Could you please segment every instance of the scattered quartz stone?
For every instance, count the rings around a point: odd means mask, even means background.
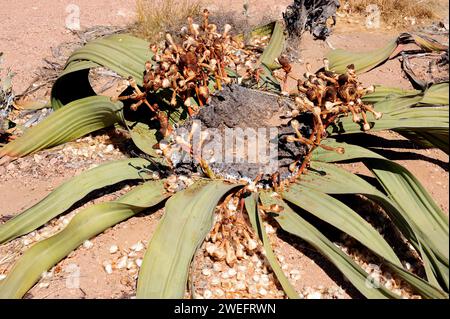
[[[202,270],[202,274],[207,277],[209,277],[212,273],[210,269],[206,268]]]
[[[220,263],[216,262],[213,264],[213,270],[216,272],[220,272],[222,269],[222,265]]]
[[[140,252],[141,251],[145,248],[142,242],[140,241],[138,242],[131,247],[132,250],[136,252]]]
[[[221,281],[218,277],[213,277],[211,280],[211,285],[215,286],[220,285]]]
[[[108,274],[112,274],[113,270],[111,263],[107,262],[106,262],[103,264],[105,272]]]
[[[38,287],[41,288],[48,288],[49,287],[49,283],[47,282],[41,282],[43,283],[39,283]]]
[[[122,269],[127,267],[128,261],[128,256],[124,255],[126,256],[123,256],[118,260],[116,265],[118,269]]]
[[[228,273],[229,277],[233,277],[236,276],[237,273],[235,269],[232,268],[228,270]]]
[[[213,293],[209,290],[205,290],[203,294],[203,297],[206,299],[211,299],[213,295]]]
[[[0,274],[0,281],[5,279],[6,277],[6,275],[4,274]]]
[[[117,245],[112,245],[109,250],[110,254],[114,254],[118,252],[119,249]]]
[[[106,154],[112,153],[113,152],[115,148],[114,149],[114,145],[110,144],[108,145],[107,145],[103,152]]]
[[[306,299],[322,299],[322,294],[319,292],[314,292],[307,294]]]
[[[139,258],[135,260],[136,265],[140,268],[142,266],[143,260]]]
[[[263,288],[260,288],[258,292],[261,296],[266,296],[267,294],[267,290]]]
[[[83,247],[86,249],[90,249],[95,245],[89,240],[85,240],[83,244]]]
[[[290,276],[292,280],[296,281],[300,279],[301,275],[300,276],[300,271],[296,269],[295,269],[291,271],[290,272]]]
[[[225,294],[223,290],[219,288],[218,288],[214,290],[214,295],[215,295],[220,298],[224,297]]]

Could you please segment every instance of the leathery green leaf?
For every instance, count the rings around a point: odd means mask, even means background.
[[[258,202],[258,198],[257,194],[253,194],[245,199],[245,206],[251,223],[254,230],[258,235],[260,239],[263,244],[266,254],[265,256],[269,262],[271,267],[274,272],[284,291],[289,298],[294,299],[298,299],[300,298],[294,287],[291,284],[281,268],[273,251],[271,246],[270,241],[266,233],[265,229],[258,212],[257,207]]]
[[[377,299],[394,298],[400,298],[382,286],[376,289],[372,286],[368,284],[370,276],[348,256],[337,247],[317,229],[294,211],[274,193],[265,192],[261,192],[260,196],[263,206],[270,207],[273,203],[283,207],[283,211],[273,216],[282,229],[304,240],[316,249],[326,258],[336,266],[343,274],[365,297]]]
[[[406,169],[400,165],[380,157],[379,155],[356,145],[346,146],[339,143],[334,143],[333,146],[344,146],[346,149],[346,154],[344,160],[353,159],[362,159],[367,167],[372,171],[377,179],[384,189],[390,200],[397,208],[406,222],[416,235],[417,240],[409,236],[405,235],[418,250],[422,249],[418,246],[421,245],[429,257],[424,262],[430,261],[433,267],[433,271],[448,288],[449,276],[449,261],[448,257],[449,245],[449,241],[448,220],[429,194],[415,177]],[[331,162],[339,161],[338,156],[328,160]],[[405,224],[400,221],[395,223],[399,227]],[[433,274],[427,272],[430,282]]]
[[[73,52],[67,62],[64,70],[55,83],[52,89],[51,96],[51,102],[54,109],[58,109],[71,102],[86,97],[95,95],[88,78],[89,69],[92,68],[102,66],[115,72],[125,78],[132,76],[140,86],[142,85],[145,62],[151,58],[152,54],[147,41],[125,34],[118,34],[105,37],[88,42],[85,46]]]
[[[397,38],[388,43],[385,47],[369,52],[362,52],[358,53],[350,52],[340,49],[332,50],[327,56],[330,62],[330,69],[335,72],[340,73],[345,73],[348,65],[353,64],[355,65],[355,69],[357,73],[362,73],[370,70],[389,59],[391,55],[397,47]]]
[[[410,243],[421,253],[426,269],[431,267],[431,262],[436,263],[436,257],[428,250],[427,242],[415,233],[415,227],[409,216],[391,199],[363,179],[343,169],[331,164],[313,161],[308,174],[303,175],[300,184],[320,192],[333,195],[342,194],[361,194],[379,204],[390,217],[396,226]],[[443,294],[435,277],[434,271],[429,269],[427,272],[427,277],[430,283],[418,282],[413,280],[410,284],[414,286],[421,295],[426,296],[430,294],[430,290],[433,291],[437,288],[430,287],[430,284],[435,287],[439,288],[440,294]],[[398,267],[394,267],[394,271],[398,272]],[[421,251],[425,250],[426,254]]]
[[[20,137],[6,145],[0,149],[0,158],[4,156],[9,156],[14,158],[24,156],[37,151],[59,145],[73,140],[100,129],[108,127],[121,120],[117,113],[123,106],[122,102],[112,103],[108,97],[100,96],[93,96],[70,103],[69,107],[55,111],[49,116],[36,126],[29,129]]]
[[[137,187],[125,195],[115,202],[103,203],[89,207],[76,215],[67,226],[67,227],[57,234],[36,244],[26,251],[23,255],[13,267],[5,279],[0,282],[0,299],[21,298],[39,279],[42,273],[50,268],[66,256],[80,245],[86,240],[93,237],[116,224],[129,218],[147,208],[155,206],[164,200],[168,195],[165,191],[163,181],[151,181]]]
[[[261,56],[259,61],[266,66],[271,70],[273,70],[281,67],[279,63],[275,60],[282,54],[285,44],[285,37],[284,30],[283,26],[281,22],[276,22],[274,27],[270,41],[268,45]]]
[[[150,241],[139,275],[137,293],[137,298],[183,298],[186,287],[191,260],[213,225],[213,213],[218,202],[227,192],[239,186],[225,183],[221,181],[200,180],[186,190],[179,192],[167,201],[164,215]]]
[[[144,159],[137,158],[117,161],[107,163],[86,171],[64,183],[42,200],[36,204],[0,226],[0,244],[30,232],[36,229],[55,217],[63,213],[78,201],[82,199],[92,191],[127,180],[138,179],[144,178],[146,174],[144,170],[150,165],[149,161]]]
[[[379,233],[365,220],[350,208],[338,200],[328,195],[310,188],[302,186],[301,184],[294,184],[286,191],[281,194],[284,199],[294,204],[309,213],[326,222],[354,238],[378,255],[401,267],[402,265],[395,253],[389,245]]]

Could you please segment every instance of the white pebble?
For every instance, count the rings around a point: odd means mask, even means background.
[[[254,275],[252,278],[252,280],[256,283],[258,283],[260,280],[260,276],[258,275]]]
[[[118,269],[122,269],[126,267],[127,265],[128,260],[128,256],[124,256],[120,258],[117,263],[117,267]]]
[[[203,294],[203,296],[205,299],[209,299],[212,298],[213,294],[210,290],[205,290]]]
[[[137,258],[135,262],[136,264],[139,268],[143,265],[142,264],[143,260],[139,258],[138,259]]]
[[[219,288],[218,288],[214,290],[214,294],[219,297],[223,297],[225,294],[223,290]]]
[[[259,291],[258,291],[261,296],[266,296],[267,294],[267,290],[263,288],[260,288]]]
[[[268,286],[270,282],[269,277],[270,276],[263,274],[265,275],[261,275],[261,284],[265,286]]]
[[[312,292],[314,293],[309,293],[306,298],[307,299],[322,299],[322,294],[319,292]]]
[[[238,272],[240,273],[237,273],[237,280],[245,280],[246,278],[246,274],[242,272]]]
[[[244,272],[244,274],[247,270],[247,267],[242,265],[241,265],[237,267],[237,270],[240,272]]]
[[[136,252],[138,252],[144,249],[144,246],[142,242],[140,240],[139,242],[135,244],[130,248]]]
[[[38,285],[40,289],[41,288],[48,288],[49,287],[49,283],[47,282],[43,282]]]
[[[290,276],[294,281],[299,280],[301,276],[300,275],[300,271],[295,269],[290,272]]]
[[[24,238],[22,242],[24,246],[27,246],[31,244],[32,242],[33,241],[27,238]]]
[[[135,258],[137,255],[138,254],[134,251],[131,251],[128,255],[129,258]]]
[[[109,250],[110,254],[115,254],[119,249],[117,245],[112,245]]]
[[[52,271],[46,272],[48,271],[44,271],[41,275],[41,278],[44,279],[48,279],[52,277],[53,276],[53,272]]]
[[[210,269],[206,268],[202,270],[202,274],[207,277],[209,277],[212,273]]]
[[[213,270],[216,272],[220,272],[222,270],[222,266],[221,264],[216,262],[216,263],[213,264]]]
[[[244,281],[238,281],[235,286],[236,290],[244,290],[246,289],[246,285]]]
[[[210,284],[214,286],[220,285],[220,281],[221,282],[219,278],[217,277],[213,277],[211,280]]]
[[[6,277],[6,275],[4,274],[0,274],[0,281],[5,279]]]
[[[133,260],[129,260],[127,263],[127,268],[128,270],[133,269],[137,268],[136,267],[136,265]]]
[[[256,286],[253,285],[248,287],[248,292],[252,295],[256,295],[258,292],[258,290]]]
[[[266,233],[269,234],[273,234],[275,233],[275,229],[269,224],[266,224],[265,227]]]
[[[104,264],[104,269],[107,274],[111,274],[113,272],[112,267],[113,266],[109,263],[105,263],[107,264]]]
[[[104,151],[105,154],[110,153],[114,151],[114,146],[112,144],[108,144],[110,145],[107,145]]]
[[[230,277],[234,277],[237,273],[235,269],[231,268],[230,270],[229,268],[228,274]]]
[[[83,244],[83,247],[86,249],[90,249],[95,245],[89,240],[85,240]]]

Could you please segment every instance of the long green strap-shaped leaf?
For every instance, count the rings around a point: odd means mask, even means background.
[[[408,130],[396,129],[395,131],[410,140],[417,144],[427,148],[439,148],[447,154],[449,154],[449,130],[446,128],[436,129],[430,128],[432,129],[420,129]]]
[[[431,197],[415,177],[406,169],[400,165],[390,161],[371,151],[355,145],[344,144],[328,141],[329,145],[344,147],[346,150],[344,157],[337,154],[330,154],[325,157],[320,155],[315,158],[317,160],[325,160],[328,162],[337,162],[341,160],[358,159],[364,160],[366,165],[374,174],[385,190],[389,197],[401,211],[404,219],[415,233],[419,243],[415,242],[412,238],[408,238],[407,233],[405,235],[420,251],[421,247],[416,246],[420,243],[427,254],[428,258],[423,260],[428,261],[434,266],[433,270],[448,289],[449,275],[449,258],[448,260],[449,246],[448,220]],[[427,272],[430,281],[435,282],[431,278],[432,274]]]
[[[254,230],[258,235],[264,247],[266,253],[266,257],[270,264],[270,265],[287,296],[291,299],[299,299],[300,297],[285,275],[276,258],[262,222],[257,209],[258,199],[257,194],[253,194],[245,199],[245,206],[251,223]]]
[[[284,28],[281,22],[277,21],[275,24],[270,41],[260,58],[259,63],[263,64],[271,70],[273,70],[281,67],[281,65],[276,61],[282,53],[285,47],[285,42],[286,38],[285,37]]]
[[[418,245],[417,237],[407,218],[397,204],[390,199],[383,193],[367,182],[358,176],[334,165],[315,161],[311,163],[309,174],[303,175],[299,183],[311,189],[331,195],[350,194],[361,194],[373,200],[383,207],[404,236],[410,241]]]
[[[0,158],[4,156],[17,157],[21,157],[40,150],[58,145],[73,140],[100,129],[108,127],[121,120],[117,113],[122,107],[122,102],[112,103],[108,97],[98,96],[94,96],[72,102],[69,107],[55,111],[49,116],[36,126],[29,129],[20,137],[0,149]]]
[[[417,228],[416,231],[419,236],[433,237],[433,245],[441,257],[448,262],[448,250],[449,224],[448,220],[435,202],[418,180],[406,169],[402,166],[394,162],[390,161],[371,151],[355,145],[335,143],[329,140],[328,145],[343,147],[347,151],[342,155],[330,152],[327,156],[320,150],[313,158],[319,161],[335,162],[352,159],[363,159],[366,165],[370,169],[381,184],[388,195],[410,218],[410,222],[415,224]]]
[[[178,193],[167,201],[164,215],[150,241],[139,275],[137,293],[137,298],[173,298],[178,299],[183,297],[185,293],[189,270],[191,261],[196,251],[203,241],[213,225],[214,209],[225,193],[240,185],[233,185],[218,181],[201,180],[185,190]]]
[[[100,66],[110,69],[125,78],[132,76],[140,86],[142,85],[145,62],[150,59],[152,55],[147,41],[125,34],[113,35],[91,41],[81,48],[75,51],[70,57],[66,64],[65,69],[55,83],[52,89],[51,100],[54,109],[58,109],[72,101],[90,96],[95,95],[89,83],[88,76],[89,69]]]
[[[390,129],[406,129],[410,130],[419,129],[448,129],[449,124],[448,107],[422,107],[418,108],[407,108],[398,110],[391,113],[385,113],[380,120],[374,120],[369,115],[368,120],[373,132]],[[329,127],[328,131],[332,134],[345,134],[360,133],[363,131],[360,125],[354,123],[350,117],[341,117],[338,123]]]
[[[402,265],[394,251],[379,233],[372,226],[353,210],[338,200],[322,192],[317,191],[311,188],[305,187],[300,184],[295,184],[286,191],[281,194],[283,198],[331,225],[336,228],[344,232],[357,240],[378,255],[401,267]]]
[[[4,280],[0,282],[0,299],[21,298],[39,279],[42,273],[50,268],[66,256],[80,245],[86,240],[95,236],[112,226],[131,217],[147,208],[155,206],[164,200],[168,195],[165,191],[163,181],[152,181],[137,187],[122,197],[118,201],[98,204],[84,210],[75,216],[65,229],[53,236],[36,244],[26,251],[23,255],[13,267],[10,272]]]
[[[30,208],[0,226],[0,244],[30,232],[36,229],[55,217],[63,213],[73,205],[90,193],[95,190],[127,180],[140,179],[146,176],[141,174],[140,170],[149,165],[149,161],[144,159],[137,158],[117,161],[107,163],[86,171],[64,183],[42,200]]]
[[[446,82],[444,83],[436,84],[431,86],[430,88],[426,90],[423,98],[421,102],[421,103],[433,105],[449,105],[449,84],[450,83]]]
[[[393,87],[389,87],[378,85],[376,85],[374,92],[364,96],[362,99],[364,102],[372,104],[399,97],[411,97],[419,95],[423,93],[421,90],[407,90]]]
[[[340,73],[346,73],[346,67],[351,64],[355,64],[355,69],[357,73],[362,73],[370,70],[387,60],[391,55],[397,47],[397,38],[388,43],[385,47],[369,52],[364,52],[358,53],[350,52],[340,49],[332,50],[327,56],[330,62],[330,69],[335,72]]]
[[[262,203],[266,206],[274,203],[284,207],[284,211],[274,217],[284,230],[298,236],[309,243],[333,263],[360,292],[368,298],[398,298],[398,296],[389,291],[382,286],[378,288],[368,285],[367,279],[370,277],[358,265],[339,249],[319,231],[293,211],[289,206],[280,199],[276,197],[277,195],[265,192],[261,194]],[[436,299],[447,299],[448,295],[440,289],[436,288],[420,278],[410,273],[397,265],[385,260],[387,264],[394,272],[408,283],[420,294],[425,298]],[[379,290],[375,292],[372,290]]]
[[[284,208],[282,212],[278,214],[274,217],[282,229],[306,241],[337,267],[343,274],[365,297],[377,299],[394,298],[399,297],[382,286],[378,288],[373,287],[367,284],[369,275],[348,256],[337,247],[318,230],[295,212],[284,202],[280,199],[267,192],[261,192],[260,194],[263,205],[269,207],[274,203]]]

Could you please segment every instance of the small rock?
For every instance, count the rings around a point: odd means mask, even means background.
[[[260,288],[258,292],[261,296],[266,296],[267,294],[267,290],[263,288]]]
[[[104,269],[107,274],[112,274],[113,271],[111,263],[107,262],[104,262],[103,267],[104,265]]]
[[[6,277],[6,275],[4,274],[0,274],[0,281],[5,279]]]
[[[38,287],[41,288],[48,288],[49,287],[49,283],[47,282],[43,282],[39,284]]]
[[[322,299],[322,294],[319,292],[311,292],[313,293],[309,293],[306,297],[306,299]]]
[[[214,294],[218,297],[220,298],[224,296],[225,294],[223,290],[219,288],[218,288],[214,290]]]
[[[86,249],[91,249],[94,245],[90,240],[86,240],[85,242],[84,240],[83,247]]]
[[[222,270],[222,266],[221,264],[216,262],[216,263],[213,264],[213,270],[216,272],[220,272]]]
[[[220,285],[221,281],[218,277],[213,277],[210,282],[211,285],[214,286]]]
[[[43,157],[41,155],[37,154],[36,153],[33,157],[33,158],[36,163],[40,163],[42,161]]]
[[[112,245],[109,250],[110,254],[114,254],[117,253],[117,252],[119,249],[117,245]]]
[[[107,145],[103,152],[106,154],[112,153],[114,150],[115,149],[113,145],[112,144],[108,144],[110,145]]]
[[[138,242],[131,247],[131,249],[135,251],[136,252],[138,252],[144,249],[145,248],[142,242],[140,241]]]
[[[228,270],[228,273],[229,277],[233,277],[236,276],[237,273],[235,269],[232,268]]]
[[[213,294],[210,290],[205,290],[203,294],[203,296],[205,299],[209,299],[212,298]]]
[[[209,277],[212,273],[210,269],[206,268],[205,267],[202,271],[202,274],[207,277]]]
[[[117,267],[118,269],[122,269],[126,267],[128,262],[128,256],[124,256],[120,258],[117,263]]]

